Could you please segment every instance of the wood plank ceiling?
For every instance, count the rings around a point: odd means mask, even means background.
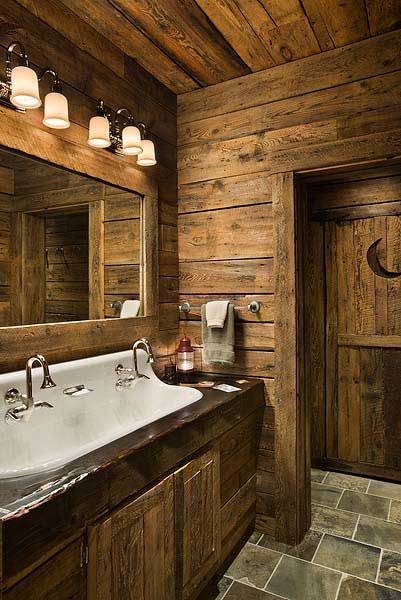
[[[401,0],[62,0],[64,4],[139,63],[175,93],[179,94],[217,83],[335,48],[341,47],[401,27]]]

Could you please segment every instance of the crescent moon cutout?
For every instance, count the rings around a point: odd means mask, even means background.
[[[377,254],[377,247],[380,242],[383,238],[379,238],[373,243],[372,243],[367,252],[367,260],[370,267],[374,274],[380,277],[385,278],[396,278],[401,276],[401,272],[396,272],[390,271],[381,265],[379,258]]]

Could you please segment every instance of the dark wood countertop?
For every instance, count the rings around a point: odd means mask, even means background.
[[[0,486],[0,512],[3,528],[3,544],[5,581],[14,579],[21,570],[34,563],[40,564],[41,556],[84,527],[90,522],[105,514],[129,497],[140,491],[212,440],[217,438],[253,411],[264,408],[264,387],[262,381],[255,379],[239,384],[233,376],[225,377],[200,374],[198,381],[210,379],[219,383],[227,383],[238,387],[242,390],[228,393],[210,388],[200,388],[204,395],[202,399],[75,460],[56,471],[1,481]]]

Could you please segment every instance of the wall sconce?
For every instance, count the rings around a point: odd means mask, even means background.
[[[93,147],[107,149],[119,155],[137,156],[137,163],[142,166],[150,166],[156,164],[154,143],[149,140],[142,139],[146,134],[146,128],[144,123],[135,123],[132,113],[126,108],[121,108],[114,112],[106,107],[103,100],[99,100],[97,107],[97,114],[90,119],[89,128],[88,144]]]
[[[8,47],[6,53],[6,80],[0,81],[0,99],[2,103],[16,110],[23,112],[27,109],[31,109],[38,108],[41,104],[39,92],[38,78],[35,71],[29,67],[29,61],[23,45],[18,42],[12,42]],[[12,54],[18,48],[18,66],[12,68]]]
[[[46,69],[38,80],[41,81],[46,74],[50,74],[53,78],[52,91],[45,95],[43,124],[50,128],[59,129],[65,129],[71,126],[70,125],[68,110],[68,102],[66,97],[62,93],[62,86],[57,73],[51,69]]]

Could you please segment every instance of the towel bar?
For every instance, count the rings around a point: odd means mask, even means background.
[[[235,306],[234,308],[235,310],[244,309],[246,308],[249,311],[253,313],[258,313],[260,310],[261,306],[261,302],[255,300],[251,302],[246,306],[241,307],[239,306]],[[200,310],[201,307],[196,307],[191,305],[188,301],[184,301],[183,303],[178,306],[178,308],[180,312],[189,313],[192,309],[196,309]]]

